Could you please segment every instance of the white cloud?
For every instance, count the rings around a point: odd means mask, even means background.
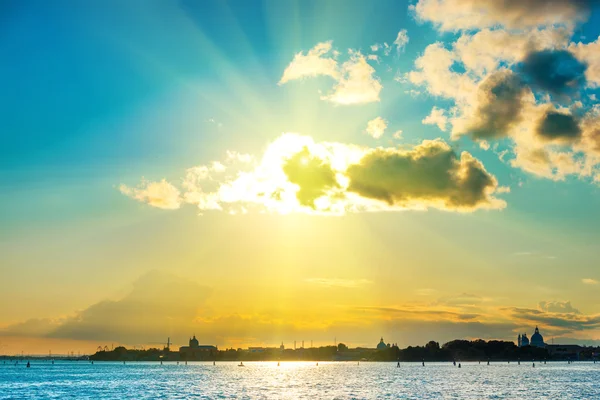
[[[331,94],[321,97],[321,99],[344,105],[360,104],[380,101],[379,94],[382,88],[380,81],[375,75],[375,69],[369,64],[364,56],[359,52],[351,52],[350,60],[342,64],[340,76],[336,85],[335,85]]]
[[[164,179],[157,182],[150,182],[143,179],[138,187],[134,188],[121,184],[119,187],[120,192],[129,197],[148,204],[154,207],[165,209],[178,209],[182,202],[180,195],[180,191],[174,186]]]
[[[403,131],[402,130],[398,130],[393,134],[393,138],[396,139],[401,139],[403,134]]]
[[[365,132],[374,138],[378,139],[383,136],[384,132],[387,127],[387,121],[381,117],[377,117],[372,120],[368,121],[367,127]]]
[[[327,287],[355,288],[357,288],[374,283],[372,281],[365,279],[350,279],[328,278],[308,278],[304,280],[308,283],[314,284]]]
[[[279,83],[281,85],[293,80],[322,75],[338,79],[339,75],[338,65],[335,59],[325,56],[332,50],[332,41],[319,43],[308,51],[306,55],[301,52],[297,53],[291,63],[287,66]]]
[[[409,43],[409,38],[405,29],[398,31],[397,37],[393,43],[395,44],[398,52],[399,53],[404,50],[405,46]]]
[[[593,87],[597,87],[600,86],[600,36],[596,41],[585,44],[581,43],[571,43],[569,46],[569,50],[581,61],[585,62],[588,66],[585,75],[589,85]]]
[[[251,163],[239,163],[235,168],[226,161],[188,169],[182,184],[183,196],[170,184],[163,182],[175,196],[177,208],[181,202],[195,205],[200,211],[219,210],[233,214],[255,211],[283,214],[296,213],[327,215],[340,215],[350,212],[420,210],[434,208],[451,211],[470,212],[480,209],[503,209],[507,204],[495,196],[500,188],[495,177],[487,172],[481,163],[468,152],[456,153],[443,140],[425,141],[411,149],[387,148],[372,148],[340,143],[318,143],[309,137],[292,134],[284,134],[268,146],[261,158]],[[161,208],[168,208],[164,199],[157,201],[156,197],[125,190],[123,192],[133,198]]]
[[[587,18],[592,0],[562,1],[534,0],[420,0],[416,5],[411,6],[419,20],[433,22],[440,30],[447,31],[478,29],[500,26],[518,29],[529,28],[542,25],[544,26],[561,25],[571,26]]]
[[[334,103],[344,105],[360,104],[380,101],[379,94],[382,88],[381,82],[375,75],[375,70],[366,60],[378,61],[378,57],[374,55],[364,56],[359,51],[349,50],[349,60],[340,65],[336,59],[336,55],[332,48],[332,42],[321,42],[305,54],[299,52],[285,70],[279,84],[281,85],[293,80],[323,75],[332,77],[336,82],[331,92],[320,97],[323,100],[327,100]]]
[[[445,110],[434,106],[428,116],[422,120],[422,124],[437,125],[440,130],[445,131],[448,123],[448,119],[445,114]]]
[[[597,280],[590,278],[583,278],[582,281],[582,283],[589,285],[597,285],[599,283],[598,280]]]
[[[405,75],[410,82],[424,88],[428,93],[454,102],[445,115],[450,126],[453,140],[467,134],[485,148],[491,140],[507,138],[513,144],[503,155],[511,153],[514,158],[507,160],[511,166],[540,177],[555,180],[564,180],[568,175],[593,180],[600,179],[600,110],[592,109],[579,99],[585,94],[579,91],[570,104],[559,103],[549,94],[534,92],[535,88],[530,87],[519,68],[522,62],[532,53],[546,51],[568,59],[567,50],[587,66],[585,70],[588,86],[596,87],[600,79],[599,41],[586,44],[568,44],[572,32],[565,26],[543,28],[536,27],[525,30],[484,29],[474,33],[462,33],[455,42],[449,45],[435,43],[428,46],[420,57],[415,60],[415,69]],[[429,121],[433,123],[436,119],[432,115]]]
[[[449,50],[441,43],[437,42],[428,46],[422,55],[415,60],[415,70],[408,73],[408,78],[411,83],[425,87],[430,94],[441,97],[465,101],[474,93],[477,84],[467,74],[463,74],[453,71],[452,67],[458,59],[454,52]]]

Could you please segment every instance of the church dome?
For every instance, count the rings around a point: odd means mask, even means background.
[[[531,336],[530,343],[533,346],[542,347],[544,346],[544,342],[543,337],[539,332],[538,326],[537,328],[536,326],[534,334]]]
[[[377,350],[383,350],[387,349],[387,345],[384,342],[383,338],[381,338],[381,339],[377,346]]]

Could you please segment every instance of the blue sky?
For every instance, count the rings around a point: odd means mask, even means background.
[[[600,298],[581,304],[595,284],[600,278],[595,271],[600,175],[593,148],[597,87],[595,48],[600,31],[600,12],[565,0],[556,11],[540,8],[538,20],[525,8],[538,0],[524,1],[517,20],[501,19],[510,13],[484,1],[473,9],[493,20],[470,18],[474,25],[448,26],[462,19],[439,11],[449,4],[457,12],[472,13],[468,0],[413,1],[220,1],[82,2],[6,1],[0,7],[0,41],[1,119],[0,174],[1,274],[5,296],[23,300],[23,304],[0,318],[0,328],[28,319],[66,318],[108,297],[119,297],[124,284],[152,270],[199,277],[219,267],[239,275],[242,261],[234,258],[225,228],[234,226],[228,213],[250,213],[239,217],[240,225],[254,233],[266,226],[309,224],[302,229],[315,230],[325,224],[351,244],[356,238],[344,231],[358,223],[370,244],[359,259],[364,261],[381,250],[380,267],[399,281],[411,270],[394,269],[396,238],[411,240],[409,230],[420,231],[421,239],[406,251],[406,258],[433,268],[413,284],[444,296],[469,291],[485,297],[486,288],[498,274],[504,286],[522,287],[519,276],[541,280],[508,299],[497,295],[482,322],[511,320],[521,328],[524,319],[497,311],[503,306],[535,307],[539,301],[574,302],[591,319],[599,312]],[[350,173],[334,164],[360,150],[362,163],[379,148],[404,160],[417,160],[425,142],[440,138],[433,150],[455,155],[458,164],[463,150],[482,163],[473,167],[491,181],[472,196],[483,196],[475,202],[462,199],[471,188],[431,179],[431,185],[450,185],[451,194],[427,186],[429,181],[400,171],[398,177],[416,191],[405,196],[404,188],[381,186],[368,193],[334,181],[329,188],[314,187],[321,177],[317,169],[333,166],[337,177]],[[473,134],[486,119],[485,80],[495,74],[518,75],[528,53],[546,50],[557,53],[564,48],[586,66],[585,85],[558,102],[532,86],[533,104],[522,99],[523,117],[504,132],[485,133],[484,144]],[[272,193],[286,192],[290,182],[310,193],[323,193],[322,201],[339,201],[326,190],[344,190],[344,216],[332,216],[312,198],[306,203],[292,195],[292,203],[262,204],[258,194],[240,193],[240,174],[247,173],[255,186],[276,184],[260,174],[271,167],[262,156],[293,145],[304,142],[311,153],[304,165],[317,165],[305,181],[289,182]],[[375,99],[346,104],[327,99],[344,78],[344,65],[372,68],[367,77],[382,86]],[[544,142],[526,123],[539,120],[547,108],[577,118],[582,133],[577,142]],[[22,285],[33,275],[54,287],[74,288],[74,305],[65,299],[41,310],[33,304],[47,294],[39,281],[32,300],[10,288]],[[299,77],[283,82],[284,71],[319,45],[330,46],[321,58],[335,64],[335,71],[302,72]],[[255,237],[246,254],[265,275],[273,266],[264,253],[280,247],[268,233],[264,243]],[[461,54],[456,44],[487,33],[508,35],[508,45],[468,46]],[[439,92],[435,87],[464,77],[469,77],[474,93]],[[186,172],[193,167],[206,167],[210,177],[192,190],[185,187]],[[454,289],[428,286],[427,280],[439,273],[466,279]],[[443,65],[443,51],[427,56],[434,47],[452,52],[453,65],[446,71],[425,72],[418,64]],[[228,163],[227,150],[252,157],[254,170]],[[325,265],[354,263],[342,249],[323,257]],[[232,287],[224,276],[212,276],[220,303]],[[379,117],[386,122],[382,137],[367,135],[367,123]],[[533,29],[546,36],[524,50],[516,50]],[[422,123],[435,106],[443,112],[443,125]],[[471,55],[474,60],[492,59],[498,64],[480,71],[467,62]],[[328,279],[346,279],[343,266],[324,272]],[[379,281],[365,265],[364,277],[352,282]],[[221,178],[214,162],[222,163],[233,174]],[[397,34],[405,29],[409,41],[396,47]],[[387,205],[374,191],[391,190]],[[546,161],[565,156],[551,166],[543,165],[541,153],[547,154]],[[96,281],[88,292],[76,288],[92,279]],[[201,268],[188,260],[207,255]],[[110,280],[108,275],[121,271],[123,282]],[[301,224],[293,214],[314,214]],[[445,273],[436,266],[447,262],[454,267]],[[572,337],[573,333],[552,327],[557,335]],[[168,198],[150,198],[152,187]],[[310,283],[322,278],[311,275],[300,277]],[[311,241],[299,233],[288,240]],[[281,136],[288,131],[308,139]],[[598,339],[594,330],[581,338]],[[218,187],[235,187],[228,195]],[[441,253],[424,257],[419,251]],[[377,305],[392,301],[384,295]],[[453,73],[449,80],[438,74]],[[576,161],[587,160],[586,169]]]

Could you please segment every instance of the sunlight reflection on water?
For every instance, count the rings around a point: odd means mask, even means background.
[[[352,399],[388,398],[421,399],[600,399],[600,364],[586,363],[559,363],[537,364],[534,369],[530,364],[494,363],[490,366],[476,363],[463,363],[460,370],[450,363],[429,363],[424,367],[419,363],[402,363],[399,369],[394,363],[318,362],[282,362],[279,368],[276,362],[246,362],[244,367],[238,367],[236,362],[208,363],[191,363],[187,365],[172,363],[117,363],[57,362],[53,365],[44,361],[37,361],[27,370],[24,362],[17,366],[0,364],[0,399],[75,398],[141,399],[148,398],[186,399],[191,398],[217,399],[221,398],[270,399]]]

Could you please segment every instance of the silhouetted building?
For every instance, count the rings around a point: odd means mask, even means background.
[[[530,344],[529,340],[525,332],[523,335],[519,335],[518,338],[518,347],[522,347],[527,346]]]
[[[557,344],[555,345],[547,345],[546,347],[550,356],[559,358],[575,360],[579,360],[580,354],[584,349],[584,348],[578,345],[573,345],[565,344],[561,345]]]
[[[200,345],[194,334],[194,336],[189,339],[189,346],[184,346],[180,347],[179,352],[182,357],[186,359],[200,359],[206,356],[207,353],[214,353],[218,350],[216,346],[210,345]]]
[[[534,332],[531,338],[531,340],[528,338],[526,333],[518,336],[518,341],[517,343],[518,347],[533,346],[533,347],[544,348],[546,347],[543,337],[539,332],[537,325]]]
[[[382,337],[376,347],[378,351],[379,350],[384,350],[390,347],[390,344],[388,344],[384,343],[384,341]]]
[[[536,325],[535,331],[531,338],[530,343],[530,345],[535,347],[544,348],[546,347],[546,343],[545,345],[542,335],[539,333],[539,329]]]

